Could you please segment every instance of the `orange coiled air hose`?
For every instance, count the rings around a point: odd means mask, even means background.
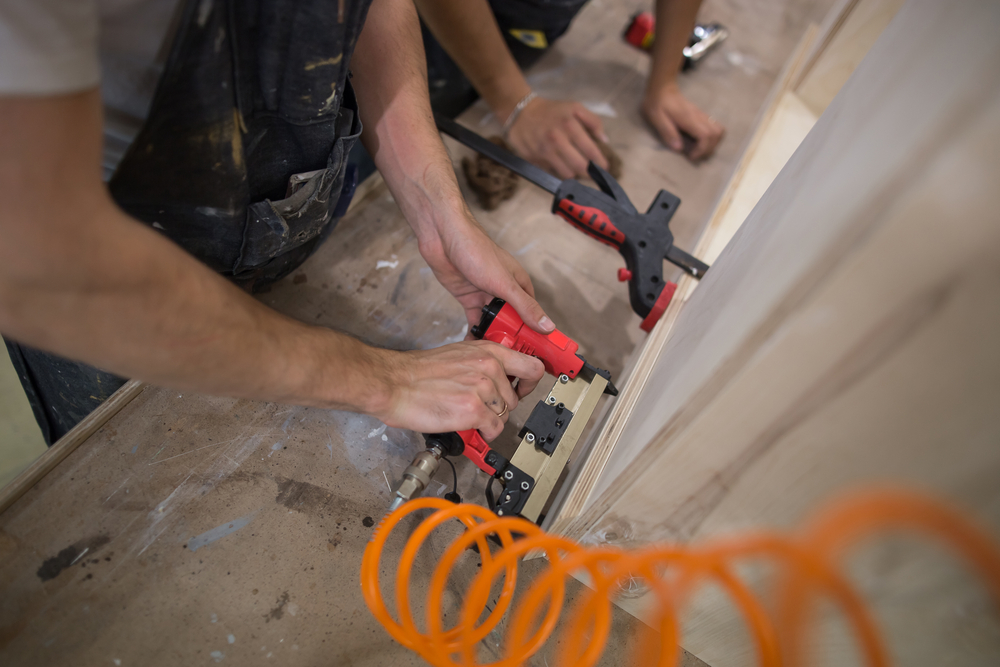
[[[489,667],[511,667],[524,664],[551,637],[562,613],[566,576],[585,571],[591,582],[569,615],[564,631],[560,664],[587,667],[599,661],[611,627],[611,603],[623,582],[641,576],[655,602],[652,625],[661,631],[645,635],[633,664],[669,666],[678,665],[682,605],[698,587],[710,579],[726,591],[745,618],[762,666],[804,664],[804,636],[815,601],[825,599],[840,607],[850,624],[869,665],[889,665],[888,653],[862,597],[836,567],[845,552],[859,541],[886,530],[907,530],[942,539],[983,578],[994,598],[1000,603],[1000,550],[990,537],[960,512],[920,493],[898,489],[877,489],[850,494],[820,511],[795,535],[765,530],[695,545],[652,545],[632,552],[612,547],[585,547],[564,538],[544,533],[538,526],[517,517],[498,517],[483,507],[428,497],[408,502],[387,517],[376,528],[362,560],[361,584],[368,607],[394,638],[438,667],[479,667],[475,649],[510,609],[516,587],[516,561],[530,551],[545,551],[550,568],[537,577],[513,611],[508,625],[504,657]],[[454,518],[467,529],[445,549],[432,575],[425,603],[427,632],[418,631],[410,607],[410,576],[418,551],[434,530]],[[382,597],[378,573],[383,549],[391,531],[408,515],[423,509],[433,509],[407,540],[396,570],[395,592],[398,621],[392,617]],[[483,565],[466,591],[458,623],[447,630],[442,625],[442,597],[458,556],[475,544]],[[735,563],[769,559],[775,566],[775,609],[769,610],[733,571]],[[501,576],[504,580],[495,608],[488,607],[491,588]],[[503,548],[491,554],[486,537],[498,536]]]

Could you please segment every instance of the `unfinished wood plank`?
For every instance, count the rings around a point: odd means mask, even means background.
[[[863,231],[867,219],[855,217],[862,193],[880,194],[875,184],[894,185],[893,175],[916,160],[922,145],[911,137],[913,155],[904,157],[892,142],[893,131],[906,128],[913,133],[928,129],[915,123],[911,108],[919,102],[916,91],[893,89],[894,96],[885,96],[879,76],[890,76],[880,68],[891,68],[891,75],[911,82],[916,75],[898,56],[882,54],[891,60],[869,66],[868,82],[857,83],[854,104],[839,104],[836,113],[823,116],[800,150],[786,166],[787,175],[779,188],[777,180],[755,209],[750,220],[766,219],[766,215],[780,215],[780,221],[791,229],[803,226],[794,240],[785,241],[780,249],[764,246],[777,232],[770,226],[758,221],[748,233],[747,222],[696,291],[693,300],[708,285],[722,281],[731,290],[737,280],[744,299],[739,305],[732,303],[736,297],[720,287],[712,290],[711,299],[702,293],[702,308],[712,308],[716,299],[729,304],[733,311],[725,319],[734,326],[711,329],[719,340],[688,339],[668,341],[668,346],[684,345],[672,358],[662,354],[661,378],[670,376],[674,395],[666,396],[661,387],[660,400],[647,403],[641,415],[657,415],[633,434],[633,451],[643,448],[669,416],[690,393],[682,385],[701,386],[709,368],[722,362],[715,355],[739,345],[739,337],[752,329],[751,321],[759,320],[770,299],[777,302],[782,289],[804,289],[803,278],[817,279],[831,262],[839,261],[839,252],[848,241],[842,230],[851,225]],[[847,159],[849,146],[858,154],[849,180],[860,189],[855,193],[838,192],[836,201],[821,202],[820,196],[832,196],[827,171]],[[955,96],[968,96],[980,87],[966,76],[949,78],[951,86],[966,85]],[[949,112],[952,123],[965,108],[964,97],[945,107],[942,103],[933,106],[943,115]],[[792,256],[780,259],[765,256],[753,243],[766,247],[772,255],[782,249]],[[747,265],[761,268],[750,283],[748,276],[735,279],[734,273],[748,271]],[[667,370],[669,365],[681,365],[694,374],[690,377]],[[627,456],[616,456],[618,471],[628,465]],[[744,292],[751,283],[761,292],[752,297]],[[831,207],[819,216],[813,209],[823,203]],[[868,133],[863,137],[853,135],[862,127]],[[802,220],[789,220],[794,212],[803,216]],[[690,348],[696,348],[700,354],[692,360]],[[805,185],[814,189],[807,199]],[[883,122],[875,127],[869,117]],[[846,125],[850,122],[857,123],[857,129]],[[927,118],[927,125],[938,118]],[[697,318],[697,314],[683,316]]]
[[[818,28],[816,37],[803,57],[801,66],[792,80],[791,88],[795,89],[800,85],[802,80],[834,39],[838,31],[848,19],[851,13],[861,0],[837,0],[827,13]]]
[[[696,255],[712,264],[732,237],[825,108],[897,10],[900,2],[896,0],[843,0],[828,13],[822,27],[811,26],[786,66],[740,163],[718,204],[696,250]],[[587,460],[574,471],[573,486],[557,498],[559,511],[548,524],[553,530],[575,532],[570,523],[592,496],[596,484],[623,433],[652,367],[661,352],[676,319],[698,282],[684,276],[672,304],[629,368],[630,377],[635,376],[635,382],[616,404],[601,414],[603,428],[587,446]],[[829,98],[820,106],[817,97],[810,106],[805,104],[794,91],[809,81],[822,81]]]
[[[145,384],[136,380],[129,380],[96,409],[43,453],[34,462],[7,485],[0,490],[0,514],[4,511],[93,434],[141,392]]]
[[[717,232],[706,238],[701,250],[701,255],[709,264],[715,261],[816,122],[817,117],[799,98],[793,91],[785,90],[780,97],[773,114],[762,130],[759,145],[749,156],[747,167],[742,174],[729,202],[722,210]]]
[[[584,541],[627,545],[653,540],[689,540],[756,525],[789,526],[835,492],[869,481],[889,479],[916,484],[962,504],[1000,531],[1000,411],[1000,273],[1000,221],[992,197],[1000,172],[1000,46],[989,38],[1000,26],[1000,7],[982,1],[946,6],[913,2],[905,7],[772,185],[686,305],[634,413],[645,422],[630,424],[625,449],[606,470],[595,498],[576,523]],[[980,584],[947,559],[917,552],[909,543],[863,553],[856,572],[889,633],[898,664],[994,664],[1000,655],[995,626]],[[684,646],[715,667],[748,662],[751,648],[721,599],[700,599],[687,628]],[[850,661],[848,638],[834,632],[818,641],[835,665]],[[955,610],[981,609],[972,619]]]
[[[936,491],[1000,528],[1000,492],[994,482],[1000,474],[1000,418],[995,409],[1000,397],[1000,287],[1000,233],[983,192],[1000,171],[1000,137],[994,117],[992,133],[981,125],[971,128],[958,150],[944,156],[914,185],[867,244],[841,266],[815,299],[786,321],[782,330],[696,422],[672,444],[669,457],[658,460],[660,489],[677,487],[677,495],[649,490],[652,476],[638,482],[643,499],[614,507],[616,521],[603,521],[596,530],[643,538],[692,540],[761,524],[790,527],[833,493],[869,480],[905,480]],[[944,554],[922,549],[889,543],[861,553],[863,566],[852,571],[875,608],[895,650],[897,665],[941,664],[940,647],[949,646],[949,658],[960,664],[988,664],[1000,655],[995,633],[981,633],[982,626],[1000,622],[978,582]],[[713,666],[752,662],[753,648],[726,600],[710,591],[698,597],[688,615],[685,647]],[[948,239],[938,247],[920,249],[904,267],[897,261],[887,268],[885,258],[899,252],[913,233]],[[839,657],[850,638],[827,634],[817,649]],[[644,618],[646,600],[638,599],[619,605]],[[972,607],[984,609],[974,622],[953,611]],[[632,518],[650,515],[653,506],[662,512],[642,526]],[[930,194],[943,183],[952,192]],[[692,476],[699,480],[689,487],[682,481]],[[961,230],[948,224],[962,219]],[[952,209],[959,198],[967,205]],[[820,370],[809,362],[822,359]],[[974,146],[989,137],[988,146]]]

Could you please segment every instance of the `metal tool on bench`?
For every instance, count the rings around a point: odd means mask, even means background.
[[[688,44],[683,50],[683,57],[682,70],[686,71],[692,68],[709,52],[727,38],[729,34],[727,28],[716,22],[706,24],[696,24],[689,39]],[[633,15],[623,34],[625,41],[642,50],[651,51],[655,40],[655,17],[651,12],[643,11]]]
[[[683,70],[687,70],[693,67],[710,51],[727,38],[729,34],[727,29],[717,22],[706,24],[697,24],[694,29],[688,45],[683,50]]]
[[[601,190],[597,190],[572,179],[560,180],[534,165],[518,157],[436,112],[435,119],[438,129],[549,192],[554,194],[552,211],[589,236],[618,250],[627,265],[618,271],[619,281],[628,282],[630,305],[643,320],[640,327],[649,333],[662,315],[676,290],[677,284],[663,280],[663,259],[669,261],[697,279],[703,277],[709,266],[674,245],[669,223],[680,204],[680,199],[668,191],[661,189],[646,212],[640,215],[618,182],[606,171],[590,161],[587,171]]]
[[[548,373],[557,378],[546,398],[538,403],[519,432],[521,442],[510,460],[493,450],[476,430],[424,435],[427,449],[419,454],[404,472],[403,478],[395,492],[390,512],[422,492],[444,457],[464,455],[492,477],[487,487],[487,499],[492,509],[500,516],[519,515],[537,523],[570,455],[595,409],[601,394],[618,395],[608,372],[594,367],[577,354],[578,344],[557,330],[545,335],[536,332],[526,326],[513,308],[500,299],[494,299],[484,309],[480,324],[472,328],[473,335],[540,359]],[[503,487],[494,503],[491,488],[494,480],[499,480]]]

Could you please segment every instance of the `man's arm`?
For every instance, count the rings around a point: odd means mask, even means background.
[[[502,431],[502,420],[497,418],[504,400],[513,408],[517,399],[505,375],[524,378],[527,390],[543,375],[540,362],[495,345],[477,341],[421,352],[404,353],[375,349],[345,335],[298,322],[266,307],[230,284],[153,230],[128,217],[110,199],[100,177],[101,107],[97,89],[77,94],[34,98],[0,97],[0,331],[16,340],[124,375],[183,390],[365,412],[396,426],[432,432],[479,427],[488,439]]]
[[[531,90],[506,44],[487,0],[415,0],[422,18],[446,51],[457,64],[497,117],[502,124]],[[590,134],[608,142],[600,119],[578,102],[553,100],[537,97],[522,110],[509,130],[507,139],[518,154],[563,178],[586,175],[587,164],[590,159],[603,168],[608,168],[608,163]]]
[[[462,196],[451,161],[435,127],[429,101],[426,68],[417,15],[411,0],[374,0],[352,60],[353,80],[365,129],[361,138],[417,237],[419,249],[439,280],[464,306],[470,325],[478,322],[481,308],[497,295],[510,303],[529,326],[544,333],[555,328],[533,297],[533,288],[526,272],[507,252],[497,246],[476,222]]]
[[[694,27],[701,0],[657,0],[656,11],[656,34],[653,49],[653,61],[642,109],[645,116],[658,132],[663,141],[672,149],[679,152],[685,148],[679,131],[685,132],[695,139],[695,144],[688,155],[693,161],[711,156],[724,133],[724,128],[683,96],[677,84],[677,77],[682,63],[683,51]]]

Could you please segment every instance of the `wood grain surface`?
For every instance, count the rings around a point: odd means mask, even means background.
[[[934,492],[1000,537],[1000,346],[1000,222],[992,196],[1000,171],[1000,45],[987,37],[1000,27],[1000,12],[994,3],[970,1],[945,6],[929,2],[906,3],[780,173],[686,305],[639,401],[616,456],[579,522],[588,542],[631,545],[652,541],[693,541],[761,526],[791,528],[835,495],[865,484],[903,485]],[[898,665],[995,664],[1000,660],[1000,618],[982,583],[949,552],[918,538],[892,536],[852,555],[846,564],[878,618]],[[741,620],[716,592],[708,591],[687,618],[685,646],[714,667],[747,664],[754,656]],[[854,664],[857,656],[844,627],[834,622],[813,637],[829,664]]]

